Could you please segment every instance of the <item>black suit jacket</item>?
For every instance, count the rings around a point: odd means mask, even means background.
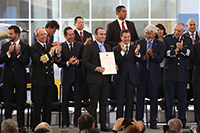
[[[54,57],[50,57],[52,56],[49,54],[50,49],[52,45],[47,45],[47,49],[46,49],[37,42],[31,46],[30,50],[30,54],[32,61],[32,85],[35,86],[50,86],[54,84],[54,72],[53,67]],[[40,57],[45,54],[47,54],[49,61],[46,63],[42,63],[44,62],[40,61]]]
[[[95,71],[96,67],[97,67],[101,66],[100,61],[100,59],[99,54],[100,50],[96,41],[95,41],[91,43],[87,45],[86,45],[83,56],[82,61],[82,63],[86,69],[87,74],[86,77],[86,82],[91,83],[101,83],[101,82],[103,78],[103,77],[102,73]],[[107,52],[111,52],[110,46],[108,44],[104,43],[105,48]],[[110,83],[110,76],[108,75],[103,75],[106,76],[108,79]]]
[[[142,61],[142,58],[138,58],[135,54],[135,46],[131,45],[130,44],[128,55],[121,56],[121,49],[120,45],[118,45],[113,48],[116,64],[118,67],[117,73],[118,74],[114,75],[114,84],[124,84],[126,83],[126,79],[129,72],[129,78],[131,83],[135,85],[140,83],[139,73],[135,62]]]
[[[152,83],[160,82],[162,79],[161,71],[160,67],[160,63],[163,61],[164,57],[164,43],[155,38],[154,39],[152,46],[153,54],[153,58],[149,57],[149,70],[150,78]],[[146,72],[147,72],[146,69],[146,65],[147,61],[145,60],[142,62],[140,62],[137,64],[140,75],[140,80],[142,81],[146,75],[145,71]],[[137,44],[135,45],[140,44],[141,48],[140,46],[140,52],[142,56],[142,59],[145,55],[147,50],[147,41],[144,39],[140,40],[139,40],[135,43]]]
[[[112,22],[107,25],[106,38],[105,42],[109,44],[111,48],[111,50],[114,46],[118,45],[118,42],[121,42],[120,33],[121,29],[117,20],[116,20]],[[139,39],[134,23],[130,21],[125,20],[127,25],[127,27],[131,34],[131,41],[133,42]]]
[[[3,64],[4,62],[4,65],[1,78],[3,83],[9,83],[12,78],[14,72],[15,79],[17,83],[22,84],[26,83],[26,65],[28,65],[29,61],[29,52],[28,54],[29,49],[29,45],[21,41],[20,41],[19,45],[21,45],[21,54],[19,58],[15,57],[13,57],[13,53],[12,51],[11,56],[12,57],[8,58],[7,53],[11,44],[12,43],[8,42],[2,45],[1,49],[0,58],[0,64]]]
[[[200,77],[199,79],[200,75],[200,42],[196,43],[194,46],[193,44],[193,49],[194,53],[193,54],[193,58],[191,59],[191,63],[194,65],[193,68],[192,83],[195,84],[200,84]]]
[[[81,61],[84,50],[84,45],[83,43],[78,41],[74,41],[73,46],[73,52],[74,50],[73,54],[71,50],[70,50],[68,45],[66,41],[61,44],[62,48],[62,52],[61,53],[62,57],[61,61],[57,64],[59,67],[62,67],[62,81],[64,82],[73,83],[75,80],[79,82],[83,82],[84,77],[83,77],[84,75],[82,63]],[[66,62],[69,61],[69,60],[72,56],[77,57],[78,61],[79,59],[79,64],[77,65],[69,65],[69,67],[67,67]]]
[[[91,37],[92,39],[91,43],[93,40],[92,34],[84,30],[83,31],[83,39],[85,43],[86,39]],[[75,40],[78,41],[82,42],[81,38],[77,31],[78,30],[74,30],[75,36]]]
[[[199,40],[199,36],[197,30],[196,33],[195,38],[195,42],[196,44]],[[188,31],[185,33],[184,34],[184,35],[189,37],[190,39],[190,35]]]

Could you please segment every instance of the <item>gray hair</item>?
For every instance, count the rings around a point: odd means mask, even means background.
[[[49,130],[51,133],[52,131],[52,130],[50,126],[47,122],[42,122],[36,126],[35,131],[40,128],[45,128]]]
[[[181,120],[177,118],[174,118],[168,121],[169,129],[174,129],[180,132],[183,125],[182,124]]]
[[[151,24],[152,25],[148,25],[145,29],[145,33],[147,31],[151,31],[153,34],[157,32],[157,29],[155,25]]]
[[[2,130],[6,133],[8,132],[13,133],[15,133],[17,129],[17,125],[18,126],[17,122],[11,119],[6,119],[8,120],[4,120],[1,125]]]
[[[183,30],[185,30],[185,24],[182,22],[177,22],[175,25],[178,25],[183,27]],[[175,27],[176,26],[174,26],[174,27]]]

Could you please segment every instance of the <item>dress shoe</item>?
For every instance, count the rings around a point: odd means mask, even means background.
[[[185,129],[189,129],[189,127],[184,124],[183,123],[183,127],[181,128]]]
[[[106,125],[102,126],[101,127],[101,131],[107,132],[112,130],[110,128],[109,129]]]
[[[20,127],[18,131],[22,133],[28,133],[28,132],[25,127]]]
[[[158,125],[150,125],[150,128],[153,129],[158,129],[160,128],[156,126]]]

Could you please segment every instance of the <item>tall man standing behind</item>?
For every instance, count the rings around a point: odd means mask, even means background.
[[[52,92],[52,88],[54,84],[54,76],[53,63],[54,61],[58,61],[58,59],[56,56],[60,54],[61,50],[61,46],[53,46],[49,44],[47,45],[46,43],[47,35],[44,29],[40,28],[38,28],[35,33],[35,36],[37,40],[37,42],[31,46],[30,50],[30,54],[32,61],[32,99],[34,104],[34,108],[33,117],[35,121],[33,121],[33,129],[41,122],[40,117],[41,113],[41,109],[43,109],[42,114],[42,121],[47,123],[50,124],[51,120],[51,116]],[[55,54],[55,56],[52,56],[55,50],[57,51],[57,54]]]
[[[120,44],[120,45],[114,47],[113,49],[116,62],[116,63],[118,70],[116,75],[114,75],[114,80],[113,82],[115,86],[115,90],[117,102],[117,114],[116,119],[123,117],[123,108],[125,99],[126,99],[125,116],[125,118],[132,119],[132,115],[133,113],[132,111],[133,107],[133,103],[134,89],[140,82],[139,77],[139,73],[136,64],[136,62],[141,61],[141,54],[139,53],[140,47],[140,45],[137,45],[137,48],[134,46],[130,44],[131,37],[130,32],[129,30],[125,29],[124,29],[120,32],[120,36],[122,41]]]
[[[97,110],[96,112],[97,107],[97,103],[99,100],[100,109],[100,113],[99,111],[100,116],[99,118],[101,126],[101,131],[107,131],[111,130],[106,126],[106,110],[107,100],[109,92],[111,79],[110,75],[102,75],[102,72],[106,71],[104,67],[101,67],[100,61],[99,52],[110,52],[111,50],[109,45],[105,43],[104,43],[106,36],[105,30],[103,28],[99,27],[95,30],[95,35],[96,41],[93,42],[87,45],[86,46],[83,56],[82,61],[83,64],[86,69],[87,74],[86,81],[88,84],[89,89],[90,93],[90,99],[89,112],[93,117],[95,120],[95,127],[97,127]]]
[[[187,91],[188,71],[188,57],[191,57],[192,49],[192,39],[184,35],[181,35],[185,32],[185,27],[184,23],[180,22],[179,22],[175,24],[174,29],[174,34],[170,34],[166,36],[164,40],[165,44],[165,57],[164,74],[163,79],[164,77],[164,89],[166,102],[165,115],[166,122],[173,118],[172,111],[173,102],[175,97],[175,93],[177,95],[178,103],[178,118],[182,121],[183,125],[183,128],[186,127],[186,119],[185,112],[187,97]]]
[[[0,56],[0,64],[4,64],[2,75],[3,89],[4,98],[5,102],[5,119],[12,118],[12,105],[14,94],[14,88],[16,88],[16,94],[17,114],[17,119],[19,130],[20,131],[25,133],[27,132],[25,128],[24,127],[24,107],[26,100],[26,85],[27,81],[26,76],[26,65],[28,65],[29,61],[29,55],[28,53],[29,49],[29,45],[23,42],[19,39],[20,34],[20,30],[18,26],[13,25],[8,28],[8,37],[10,41],[2,45]]]
[[[106,38],[105,42],[109,44],[111,48],[111,49],[115,46],[120,44],[121,43],[120,32],[123,29],[128,29],[130,31],[131,37],[130,44],[133,45],[134,45],[134,42],[139,39],[134,23],[130,21],[125,20],[127,16],[127,11],[125,7],[126,6],[121,5],[116,7],[116,14],[118,18],[114,21],[110,23],[107,25]]]
[[[74,22],[74,26],[77,28],[74,30],[75,36],[75,40],[78,41],[85,43],[83,44],[85,45],[93,41],[92,34],[82,29],[84,29],[84,21],[82,17],[81,16],[77,16],[76,18],[75,16]]]
[[[44,30],[46,31],[47,35],[46,43],[49,44],[53,43],[54,41],[54,35],[57,29],[58,30],[59,30],[59,26],[60,27],[57,21],[53,20],[52,20],[48,22],[45,26]],[[36,36],[35,38],[35,34],[34,32],[32,39],[32,44],[31,42],[32,45],[36,43],[37,41]]]
[[[137,64],[140,75],[140,79],[141,83],[138,87],[137,92],[137,103],[136,118],[137,122],[139,120],[143,121],[144,113],[144,100],[147,93],[148,91],[148,95],[150,98],[150,128],[155,129],[157,129],[157,105],[157,101],[159,90],[159,84],[162,79],[161,71],[159,63],[163,62],[164,56],[164,44],[156,38],[155,39],[156,33],[156,26],[154,25],[148,25],[145,29],[145,39],[140,40],[135,43],[139,44],[141,46],[140,50],[142,57],[144,60],[144,62],[140,63]]]
[[[66,41],[61,44],[62,48],[62,53],[61,51],[62,57],[62,58],[60,62],[58,64],[59,67],[62,67],[62,84],[63,88],[62,109],[62,118],[64,126],[65,127],[69,127],[70,123],[69,118],[69,112],[68,108],[70,91],[72,90],[72,86],[74,86],[75,105],[74,120],[74,126],[77,127],[77,121],[81,114],[81,105],[83,90],[83,84],[84,74],[82,65],[81,61],[84,49],[84,45],[83,43],[78,41],[74,41],[75,35],[73,29],[70,27],[66,27],[64,30],[64,36],[66,40]]]

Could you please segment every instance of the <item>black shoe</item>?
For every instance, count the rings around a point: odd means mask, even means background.
[[[112,130],[106,126],[101,126],[101,131],[107,132]]]
[[[150,128],[153,129],[158,129],[160,128],[156,126],[158,125],[150,125]]]
[[[183,123],[183,127],[181,128],[185,129],[189,129],[189,127],[184,124]]]

